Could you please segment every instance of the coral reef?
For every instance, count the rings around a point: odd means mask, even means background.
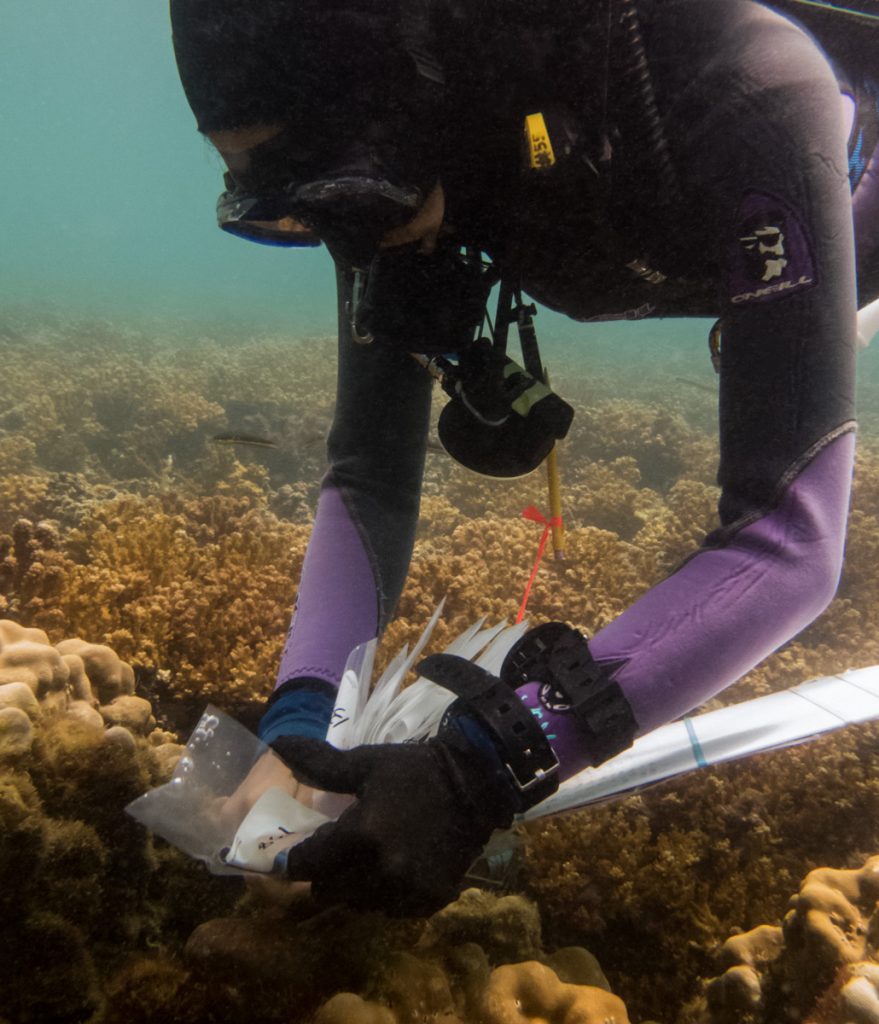
[[[879,919],[876,914],[879,891],[879,857],[871,857],[861,869],[814,868],[804,879],[780,927],[764,925],[728,939],[721,949],[719,960],[724,972],[707,985],[707,1021],[711,1024],[764,1024],[784,1019],[801,1020],[810,1024],[872,1024],[879,1019]]]
[[[803,988],[783,1004],[822,1022],[869,1019],[875,973],[871,950],[809,970],[796,960],[793,923],[773,931],[804,872],[818,864],[856,866],[879,849],[879,765],[875,726],[853,729],[800,748],[711,771],[610,806],[528,827],[524,892],[537,904],[504,926],[494,903],[481,919],[472,893],[432,920],[407,927],[304,907],[269,908],[228,880],[215,880],[121,816],[126,800],[169,773],[179,752],[177,728],[186,732],[209,699],[236,713],[259,708],[274,676],[309,531],[333,404],[333,341],[146,328],[44,317],[3,323],[4,370],[0,392],[0,596],[0,643],[0,868],[17,883],[0,891],[0,936],[17,949],[0,991],[0,1016],[18,1020],[182,1021],[245,1018],[274,995],[324,1020],[480,1019],[490,981],[501,970],[499,1020],[519,1020],[508,993],[548,992],[536,1014],[556,1021],[576,1012],[565,985],[607,987],[581,947],[596,949],[633,1021],[696,1022],[703,979],[716,973],[714,953],[734,929],[759,930],[731,940],[727,975],[766,1002],[783,983]],[[578,349],[552,356],[553,377],[577,410],[572,432],[560,447],[568,558],[545,557],[529,602],[531,620],[562,619],[588,632],[599,629],[691,552],[716,521],[715,377],[673,346],[642,375],[614,356],[603,361]],[[439,599],[448,598],[433,650],[478,617],[514,616],[536,553],[541,528],[520,515],[529,503],[547,511],[542,471],[512,482],[481,480],[430,447],[413,568],[379,660],[416,638]],[[767,693],[846,666],[879,663],[879,447],[875,371],[861,383],[866,428],[858,452],[846,565],[837,598],[824,616],[710,706]],[[873,932],[871,907],[834,876],[821,880],[836,909],[829,919],[865,943]],[[239,985],[228,966],[259,951],[291,980]],[[271,448],[215,445],[214,434],[265,436]],[[503,966],[513,960],[553,968],[520,968],[514,983]],[[799,903],[804,921],[818,913],[808,894]],[[259,923],[282,941],[260,946]],[[544,955],[543,943],[580,952]]]
[[[879,850],[879,755],[876,725],[848,730],[792,749],[718,767],[618,803],[529,825],[525,890],[540,907],[545,930],[554,944],[579,944],[602,951],[602,961],[631,1014],[666,1019],[668,1007],[683,1007],[698,996],[701,978],[712,970],[711,949],[737,927],[754,928],[774,913],[780,917],[805,864],[845,863],[855,851]]]
[[[106,978],[117,970],[120,954],[150,944],[170,949],[179,948],[203,912],[203,899],[230,905],[229,895],[173,850],[155,848],[149,836],[122,813],[125,804],[151,786],[167,779],[183,748],[174,737],[156,728],[150,704],[134,694],[134,672],[107,647],[72,638],[53,646],[43,631],[0,619],[0,878],[0,942],[5,950],[0,992],[3,1019],[15,1022],[86,1021],[104,1006]]]
[[[547,956],[541,948],[537,909],[520,896],[497,897],[469,890],[431,920],[394,921],[377,914],[360,915],[341,908],[318,911],[307,901],[288,903],[283,916],[253,890],[246,915],[206,921],[192,935],[185,949],[185,972],[175,973],[169,966],[146,961],[121,973],[109,1000],[107,1021],[124,1020],[133,1002],[144,998],[142,984],[160,970],[169,990],[153,1003],[163,1020],[181,1021],[177,1005],[196,1006],[213,985],[226,983],[226,1020],[234,1023],[256,1019],[283,1022],[406,1024],[507,1024],[550,1021],[561,1024],[628,1024],[624,1003],[611,993],[597,962],[583,949],[566,949]],[[465,936],[482,934],[479,942]]]

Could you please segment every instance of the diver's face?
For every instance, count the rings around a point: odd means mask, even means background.
[[[267,125],[259,124],[249,127],[208,133],[208,138],[223,158],[230,172],[234,175],[238,173],[246,173],[250,164],[249,152],[253,148],[281,133],[283,127],[278,124]]]
[[[301,151],[284,145],[285,127],[280,124],[257,124],[246,127],[209,133],[208,137],[222,157],[235,181],[259,190],[280,189],[290,181],[301,179],[307,158]],[[404,220],[393,224],[382,234],[378,244],[382,247],[417,244],[420,251],[429,252],[434,249],[444,216],[444,197],[441,185],[437,182]],[[290,215],[274,221],[251,221],[254,227],[278,232],[284,230],[306,236],[310,231],[303,222]],[[347,215],[356,220],[356,208]]]

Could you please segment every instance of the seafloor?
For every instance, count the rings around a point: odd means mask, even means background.
[[[513,893],[466,894],[431,920],[401,921],[319,907],[278,887],[247,889],[238,879],[214,878],[121,813],[126,802],[169,777],[185,736],[210,700],[252,725],[273,682],[309,530],[333,402],[333,343],[323,338],[229,337],[233,332],[150,329],[9,315],[0,331],[0,903],[0,1022],[367,1022],[486,1022],[759,1024],[879,1021],[879,859],[879,755],[876,726],[857,726],[796,748],[703,772],[624,801],[529,826]],[[561,453],[567,560],[544,559],[529,604],[532,622],[563,618],[588,633],[604,625],[691,551],[712,523],[717,495],[714,379],[706,363],[664,352],[646,367],[610,360],[594,365],[587,346],[552,367],[577,415]],[[447,598],[434,649],[483,614],[497,621],[515,614],[541,531],[520,516],[526,504],[546,507],[542,474],[509,483],[482,480],[430,449],[419,533],[410,579],[382,648],[384,658],[417,637],[440,598]],[[867,379],[845,572],[837,598],[825,616],[714,703],[739,701],[851,666],[879,664],[879,434],[872,419],[877,387]],[[241,448],[210,440],[230,431],[268,437],[274,448]]]

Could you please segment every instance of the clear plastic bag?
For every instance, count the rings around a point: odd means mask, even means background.
[[[139,822],[192,857],[203,861],[213,874],[238,874],[250,871],[269,873],[283,869],[286,851],[329,818],[298,803],[292,795],[296,784],[290,771],[270,748],[236,721],[212,705],[208,706],[193,732],[169,782],[144,794],[126,807],[126,811]],[[275,782],[252,805],[231,799],[259,760],[268,758],[267,772]]]
[[[306,807],[295,800],[296,783],[288,768],[267,745],[213,705],[208,707],[193,732],[170,781],[130,803],[125,810],[143,825],[189,855],[204,862],[213,874],[284,873],[287,851],[325,822],[337,819],[355,798],[347,794],[313,793],[314,808]],[[446,709],[455,698],[452,693],[422,677],[404,689],[405,678],[419,658],[442,611],[440,604],[413,650],[400,650],[370,692],[376,644],[374,640],[355,648],[347,662],[326,739],[340,750],[367,743],[420,742],[435,734]],[[502,623],[486,629],[482,619],[456,638],[447,650],[497,673],[507,651],[528,626],[526,622],[506,629]],[[249,786],[239,792],[246,779]]]

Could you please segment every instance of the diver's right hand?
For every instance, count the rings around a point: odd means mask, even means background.
[[[313,882],[313,895],[326,902],[343,902],[362,910],[377,909],[395,917],[430,914],[455,898],[466,871],[496,828],[510,827],[517,802],[506,771],[497,756],[469,744],[463,734],[451,743],[448,732],[424,743],[367,745],[341,751],[324,742],[300,737],[281,738],[272,745],[301,777],[328,792],[354,794],[358,799],[338,820],[319,827],[312,836],[288,850],[288,878]]]

